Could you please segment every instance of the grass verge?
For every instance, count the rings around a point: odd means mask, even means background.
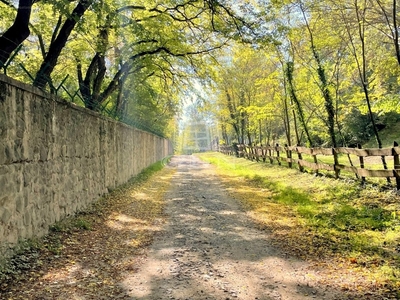
[[[274,243],[289,253],[310,261],[328,271],[333,280],[339,276],[349,275],[345,280],[341,279],[341,288],[350,290],[367,289],[394,299],[400,299],[400,199],[395,191],[381,191],[373,186],[363,187],[351,180],[341,180],[301,173],[295,170],[223,155],[219,153],[203,153],[198,155],[201,159],[217,166],[217,171],[227,186],[231,194],[241,202],[243,206],[256,221],[260,228],[270,232]]]

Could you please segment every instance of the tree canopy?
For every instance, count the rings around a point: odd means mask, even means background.
[[[0,2],[2,14],[0,45],[0,64],[7,74],[21,80],[29,82],[40,88],[63,94],[90,109],[104,112],[120,119],[134,115],[134,123],[152,127],[163,133],[164,123],[168,121],[178,108],[178,89],[187,84],[190,77],[199,76],[203,68],[203,60],[205,56],[222,47],[231,40],[244,39],[252,27],[238,12],[241,7],[234,7],[222,1],[209,0],[163,1],[133,1],[89,0],[35,1],[20,0],[17,7],[14,2],[5,0]]]
[[[245,50],[236,50],[228,53],[229,59],[221,58],[214,85],[217,91],[213,101],[218,104],[216,114],[221,125],[221,134],[226,142],[269,144],[282,143],[315,146],[344,146],[362,144],[371,139],[375,139],[377,147],[382,147],[380,132],[384,127],[399,120],[399,90],[398,35],[397,28],[399,4],[395,1],[376,1],[360,0],[342,1],[330,0],[326,1],[297,0],[293,1],[258,1],[259,18],[263,21],[263,26],[257,29],[264,31],[261,39],[257,39]],[[258,74],[253,81],[252,74]],[[247,61],[243,64],[238,63],[242,60]]]
[[[88,108],[164,135],[173,132],[185,93],[194,93],[193,86],[201,82],[205,96],[197,103],[218,121],[220,136],[224,142],[271,144],[276,143],[335,146],[363,143],[372,138],[376,139],[378,148],[382,146],[379,130],[398,119],[400,102],[400,53],[398,25],[399,5],[396,0],[345,0],[287,0],[283,1],[245,0],[239,1],[217,0],[135,0],[74,0],[49,1],[45,0],[0,0],[0,65],[8,75],[59,95]]]

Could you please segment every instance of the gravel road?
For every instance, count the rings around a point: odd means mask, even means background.
[[[157,235],[148,252],[141,258],[136,273],[127,274],[122,284],[132,299],[297,299],[348,299],[339,292],[317,284],[315,279],[318,275],[309,268],[306,263],[281,253],[270,245],[267,232],[256,230],[255,225],[241,208],[238,201],[229,196],[210,164],[202,162],[194,156],[175,156],[168,167],[177,169],[170,190],[166,196],[167,205],[166,212],[168,221],[162,234]]]

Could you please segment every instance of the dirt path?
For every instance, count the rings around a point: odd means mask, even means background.
[[[0,300],[52,300],[145,299],[158,300],[178,299],[182,300],[225,299],[293,300],[312,299],[322,300],[357,299],[316,282],[324,275],[316,273],[305,263],[284,254],[272,246],[267,232],[259,230],[237,201],[230,196],[210,164],[202,162],[194,156],[175,156],[167,167],[141,184],[119,189],[112,193],[92,211],[88,211],[66,222],[73,227],[65,227],[61,224],[43,240],[40,247],[17,256],[18,276],[0,283]],[[88,225],[86,230],[81,225]]]
[[[236,201],[229,196],[214,173],[212,167],[193,156],[177,156],[172,159],[170,166],[178,169],[173,179],[172,188],[166,196],[168,221],[162,234],[156,238],[149,251],[142,259],[137,273],[128,274],[122,285],[132,299],[297,299],[347,299],[344,295],[326,288],[316,286],[313,279],[318,275],[311,272],[305,263],[281,254],[271,247],[268,241],[268,235],[263,231],[258,231]]]

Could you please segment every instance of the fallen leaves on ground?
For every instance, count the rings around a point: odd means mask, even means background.
[[[129,298],[124,288],[120,283],[126,272],[134,272],[138,265],[145,246],[151,243],[155,234],[161,232],[164,221],[163,211],[164,205],[164,193],[168,189],[173,170],[166,168],[149,177],[146,181],[134,182],[116,190],[93,205],[89,210],[54,225],[49,235],[37,242],[37,246],[24,254],[28,256],[25,269],[20,270],[0,283],[0,299],[125,299]]]

